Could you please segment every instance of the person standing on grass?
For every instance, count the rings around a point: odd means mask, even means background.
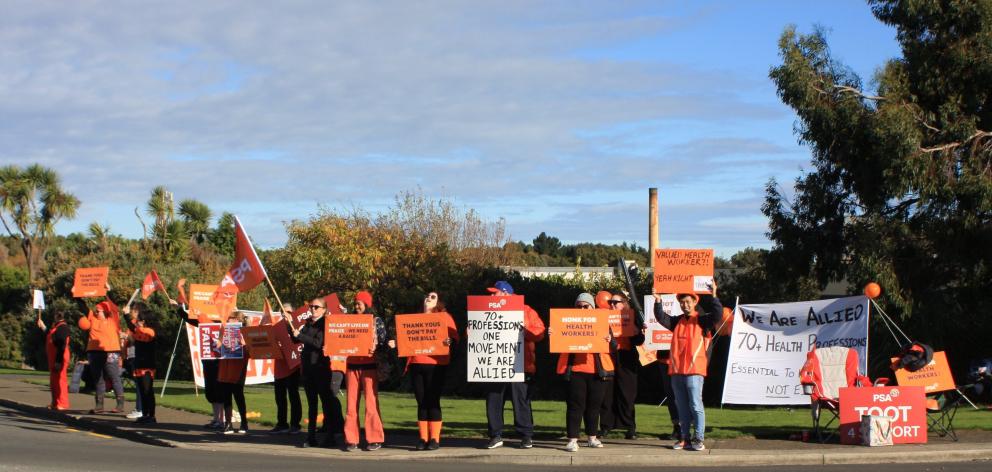
[[[218,388],[222,393],[225,421],[224,429],[220,432],[225,435],[232,434],[248,434],[248,422],[247,409],[244,391],[249,353],[242,336],[239,334],[237,339],[224,340],[232,345],[228,348],[235,349],[235,345],[239,346],[242,351],[242,358],[224,358],[219,361],[218,370]],[[227,322],[235,321],[245,326],[245,317],[241,311],[234,311]],[[232,423],[234,403],[236,404],[240,415],[239,427],[235,430]]]
[[[536,343],[544,339],[546,332],[546,326],[536,312],[530,306],[524,305],[524,340],[525,382],[499,382],[487,383],[486,406],[489,441],[486,447],[492,449],[502,447],[504,443],[502,438],[504,406],[508,392],[512,401],[515,429],[521,437],[520,448],[528,449],[533,447],[533,439],[534,423],[531,405],[534,383],[534,375],[536,371],[535,357]],[[507,296],[515,294],[513,287],[506,281],[498,281],[487,290],[494,296]]]
[[[291,323],[287,323],[287,328],[294,342],[304,344],[301,356],[301,371],[308,404],[308,429],[307,438],[301,447],[317,447],[317,418],[318,400],[322,407],[325,425],[330,423],[324,441],[321,445],[325,447],[335,447],[335,436],[342,433],[344,420],[341,414],[341,403],[331,392],[330,381],[331,377],[330,358],[324,355],[326,305],[322,298],[314,298],[309,306],[310,316],[304,325],[297,329]]]
[[[365,406],[364,425],[367,450],[372,451],[380,449],[384,440],[384,431],[378,405],[378,365],[375,357],[376,347],[387,343],[387,334],[383,320],[373,314],[374,325],[373,346],[367,356],[349,356],[347,360],[346,385],[347,395],[347,404],[344,429],[345,441],[345,450],[350,451],[357,450],[360,436],[358,415],[360,394],[364,393]],[[369,291],[358,291],[354,299],[354,314],[372,314],[373,299]]]
[[[614,366],[610,353],[560,353],[557,367],[557,373],[564,376],[569,385],[566,413],[566,429],[568,439],[565,450],[571,452],[577,451],[581,424],[585,422],[585,431],[588,437],[587,446],[591,448],[602,448],[603,444],[597,437],[599,426],[599,415],[607,387],[611,385],[609,379],[614,376]],[[590,293],[580,293],[576,299],[574,306],[579,309],[595,309],[595,298]],[[607,333],[606,338],[612,350],[617,346],[612,334]]]
[[[121,360],[120,325],[118,307],[109,298],[97,304],[85,317],[81,317],[78,322],[79,329],[89,332],[87,347],[87,356],[92,378],[95,383],[95,407],[90,411],[90,415],[104,412],[104,400],[106,388],[105,376],[111,380],[116,399],[117,406],[109,412],[114,413],[122,413],[125,407],[124,394],[121,378]]]
[[[277,423],[268,433],[273,434],[287,433],[293,435],[301,433],[302,406],[299,392],[300,374],[300,367],[298,362],[291,367],[288,359],[283,358],[273,360],[274,378],[274,393],[277,410]],[[288,303],[284,305],[283,318],[287,323],[291,323],[293,307]],[[299,344],[294,344],[291,348],[293,352],[298,352]],[[290,413],[287,423],[287,397]]]
[[[638,372],[641,366],[638,352],[636,348],[644,343],[643,322],[639,315],[634,313],[629,305],[629,299],[621,292],[612,292],[607,302],[609,309],[623,312],[630,316],[637,330],[637,335],[630,337],[617,337],[617,349],[612,354],[615,367],[615,376],[606,390],[600,416],[600,436],[604,437],[614,428],[622,427],[626,429],[625,439],[632,440],[637,439],[636,427],[635,403],[638,390]]]
[[[132,377],[136,382],[142,415],[136,419],[136,423],[149,424],[156,424],[155,409],[156,409],[153,382],[156,371],[155,364],[155,342],[156,336],[154,315],[147,308],[143,302],[137,302],[133,306],[124,308],[125,320],[130,331],[131,342],[134,348],[135,354],[132,366]]]
[[[702,391],[708,365],[707,351],[717,323],[722,318],[722,305],[716,294],[716,283],[711,285],[712,295],[699,296],[694,293],[681,293],[676,296],[683,314],[676,316],[671,316],[664,312],[659,294],[655,294],[655,316],[659,323],[673,332],[670,359],[670,371],[672,386],[678,410],[681,436],[672,447],[677,450],[688,448],[695,451],[704,450],[705,416],[702,398]],[[694,435],[690,435],[690,430],[693,425],[695,429]],[[687,438],[691,438],[690,443],[686,443]]]
[[[204,428],[210,429],[223,430],[225,426],[224,415],[224,399],[217,382],[219,365],[219,359],[201,359],[201,370],[204,381],[204,397],[211,404],[213,415],[211,421],[204,425]],[[197,318],[189,318],[188,314],[187,307],[179,304],[176,300],[170,298],[169,302],[173,306],[177,307],[176,312],[176,316],[191,326],[198,327],[200,323],[209,323],[214,322],[207,315],[199,314]]]
[[[53,323],[51,329],[47,329],[46,325],[39,316],[37,323],[38,328],[46,333],[46,350],[50,375],[50,381],[51,401],[47,408],[55,410],[68,410],[70,406],[68,391],[67,371],[70,360],[69,342],[70,330],[64,319],[64,313],[56,310],[53,314]]]
[[[406,370],[410,373],[417,405],[419,439],[415,450],[437,450],[439,446],[442,426],[441,398],[447,367],[450,363],[450,355],[420,355],[407,358]],[[447,313],[445,304],[440,298],[437,292],[430,292],[425,297],[423,304],[423,313],[435,313],[442,317],[447,330],[447,337],[443,343],[451,348],[459,339],[457,327],[452,317]],[[395,348],[395,340],[389,340],[389,348]]]

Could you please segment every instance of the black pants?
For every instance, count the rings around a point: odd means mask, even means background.
[[[658,363],[661,373],[661,377],[663,390],[663,394],[667,397],[667,404],[671,423],[675,426],[679,426],[679,414],[672,387],[671,376],[667,374],[670,366],[659,361]]]
[[[155,418],[155,411],[154,378],[151,372],[145,372],[145,374],[135,379],[138,385],[138,394],[141,400],[142,410],[142,416]]]
[[[522,438],[529,438],[533,436],[533,416],[531,406],[531,399],[533,391],[533,379],[531,374],[526,374],[524,382],[494,383],[488,384],[488,389],[486,397],[488,432],[490,438],[502,435],[504,420],[504,406],[508,392],[512,400],[515,429]]]
[[[285,378],[275,379],[274,384],[275,400],[277,408],[277,427],[287,428],[291,426],[299,429],[302,416],[302,410],[301,399],[299,394],[300,372],[297,370]],[[291,411],[289,424],[287,422],[287,396]]]
[[[594,374],[575,372],[570,375],[566,417],[567,438],[578,438],[580,433],[580,426],[584,420],[586,435],[597,435],[599,423],[599,414],[605,392],[609,382]]]
[[[217,380],[219,368],[219,359],[201,360],[204,383],[205,398],[210,403],[223,403],[224,399],[221,392],[218,388],[218,382]]]
[[[447,366],[420,364],[410,364],[409,369],[417,403],[417,421],[442,421],[442,414],[440,401]]]
[[[608,430],[624,428],[631,433],[636,432],[635,406],[638,384],[638,370],[640,366],[639,356],[636,350],[619,350],[616,357],[615,376],[606,388],[603,405],[600,414],[601,430]]]
[[[324,422],[328,427],[328,434],[343,434],[344,419],[342,414],[340,401],[331,391],[331,371],[325,371],[309,372],[305,374],[304,383],[308,406],[308,435],[312,438],[316,436],[318,409],[318,399],[321,405],[324,418]]]
[[[225,412],[232,411],[233,407],[236,403],[241,419],[240,427],[245,427],[248,423],[246,403],[244,392],[244,379],[237,383],[218,382],[217,387],[222,393],[223,401]],[[230,423],[230,416],[226,419]]]

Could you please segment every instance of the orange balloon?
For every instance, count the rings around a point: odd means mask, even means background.
[[[718,333],[721,336],[730,336],[732,329],[734,319],[733,316],[733,310],[728,307],[723,307],[722,319],[721,320],[722,326]]]
[[[873,282],[869,282],[864,288],[864,294],[868,297],[872,299],[878,297],[881,293],[881,287],[877,283]]]
[[[609,307],[608,301],[612,298],[612,294],[608,291],[603,290],[598,292],[595,296],[596,307],[602,309],[608,309]]]

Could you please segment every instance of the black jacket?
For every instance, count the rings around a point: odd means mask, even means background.
[[[315,322],[308,321],[301,329],[297,336],[292,336],[292,330],[287,322],[287,327],[294,342],[302,343],[301,368],[304,377],[311,375],[330,375],[330,358],[324,354],[323,350],[324,344],[325,322],[326,317],[322,317]]]

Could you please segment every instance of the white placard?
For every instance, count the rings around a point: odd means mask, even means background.
[[[655,296],[651,295],[645,295],[643,306],[644,310],[645,332],[645,340],[643,346],[646,350],[663,351],[670,350],[672,333],[658,322],[654,315]],[[679,316],[682,312],[677,302],[675,294],[661,294],[662,309],[671,316]]]
[[[467,319],[467,381],[472,382],[525,382],[524,323],[524,313],[522,297],[515,301],[509,297],[485,297],[469,296]]]
[[[35,289],[33,292],[33,309],[40,310],[46,310],[44,295],[42,291]]]
[[[853,348],[859,353],[859,372],[866,372],[867,358],[869,303],[865,295],[835,299],[776,304],[742,305],[735,310],[732,336],[722,402],[730,404],[774,405],[796,405],[809,404],[809,396],[803,394],[798,373],[805,362],[807,353],[814,347],[843,346]]]

